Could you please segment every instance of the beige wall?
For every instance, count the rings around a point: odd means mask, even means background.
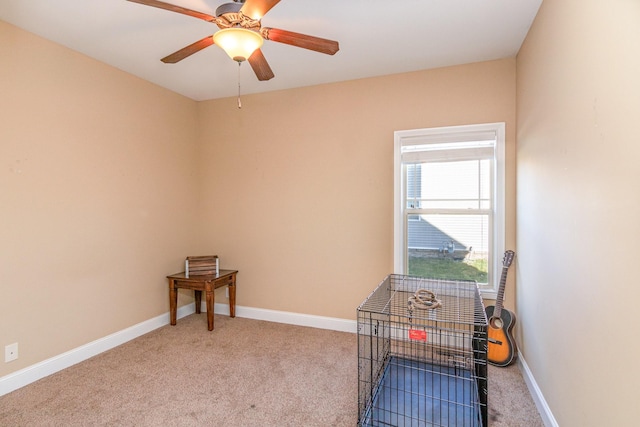
[[[640,234],[640,167],[640,141],[636,128],[640,107],[640,2],[628,0],[603,1],[545,0],[517,60],[518,100],[518,203],[518,258],[517,267],[519,330],[522,352],[556,419],[561,426],[636,426],[640,415],[637,388],[640,378],[636,365],[640,346],[637,335],[639,297],[637,238]]]
[[[508,59],[435,70],[360,80],[243,97],[243,110],[237,110],[234,99],[215,100],[199,104],[201,163],[203,170],[203,229],[212,251],[220,254],[223,265],[238,268],[238,305],[350,319],[355,319],[356,307],[393,268],[393,152],[394,130],[505,121],[507,135],[509,222],[508,245],[514,248],[515,108],[515,59]],[[514,293],[511,285],[506,294],[513,300]]]
[[[186,252],[195,250],[195,209],[189,207],[197,202],[199,179],[196,173],[196,103],[9,25],[0,21],[0,273],[0,350],[9,343],[19,342],[19,359],[9,363],[0,358],[0,376],[12,372],[169,311],[165,275],[180,268]]]
[[[515,58],[243,97],[243,110],[237,110],[234,98],[196,103],[6,24],[0,22],[0,163],[1,272],[0,347],[17,341],[20,346],[20,360],[0,365],[0,377],[168,311],[165,275],[181,268],[184,255],[214,253],[221,256],[222,266],[238,268],[238,305],[348,319],[355,319],[355,308],[393,268],[393,134],[395,130],[506,121],[508,169],[508,247],[515,244]],[[506,306],[513,307],[515,293],[510,279]],[[190,301],[185,292],[182,303]]]

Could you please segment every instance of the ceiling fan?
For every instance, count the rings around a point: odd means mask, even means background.
[[[161,59],[165,63],[175,63],[213,44],[217,44],[224,49],[231,58],[239,62],[247,59],[260,82],[275,77],[260,48],[264,39],[307,49],[326,54],[333,55],[340,49],[337,41],[330,40],[280,29],[261,26],[261,18],[281,0],[236,0],[232,3],[224,3],[216,9],[216,16],[210,15],[182,7],[155,0],[127,0],[132,2],[155,7],[183,14],[214,23],[220,28],[218,32],[195,42]],[[226,42],[230,42],[237,48],[243,48],[249,46],[246,51],[234,51],[234,46],[228,47]],[[244,38],[242,43],[237,43],[240,37]]]

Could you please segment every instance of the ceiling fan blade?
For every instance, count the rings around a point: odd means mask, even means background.
[[[331,55],[335,54],[339,49],[339,43],[335,41],[307,35],[280,29],[263,27],[261,31],[263,37],[269,40],[307,49]]]
[[[213,40],[212,36],[208,36],[204,38],[171,54],[166,57],[161,59],[162,62],[167,63],[176,63],[197,52],[213,44]]]
[[[244,4],[240,10],[244,15],[257,20],[261,19],[267,12],[277,4],[278,4],[280,0],[245,0]]]
[[[249,58],[248,60],[252,68],[258,79],[258,80],[263,81],[269,80],[274,77],[274,74],[266,60],[261,50],[257,49]]]
[[[159,8],[183,14],[197,18],[202,19],[209,22],[214,22],[216,18],[210,15],[185,8],[167,3],[155,0],[128,0],[128,1],[141,4]]]

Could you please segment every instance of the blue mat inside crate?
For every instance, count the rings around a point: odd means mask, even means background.
[[[447,366],[437,365],[395,357],[392,357],[387,364],[371,404],[364,417],[362,425],[373,427],[408,427],[449,426],[480,427],[482,424],[479,413],[477,387],[469,370]]]

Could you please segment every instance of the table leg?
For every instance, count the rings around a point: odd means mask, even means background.
[[[201,312],[202,290],[194,290],[195,302],[195,312],[196,314],[200,314]]]
[[[233,283],[228,286],[229,292],[229,303],[230,317],[234,318],[235,316],[236,298],[236,294],[235,277]]]
[[[214,295],[214,291],[211,286],[205,291],[206,297],[207,319],[208,326],[208,330],[211,331],[214,329],[214,303],[215,299]]]
[[[176,325],[177,303],[177,290],[173,279],[169,279],[169,288],[170,310],[170,325]]]

